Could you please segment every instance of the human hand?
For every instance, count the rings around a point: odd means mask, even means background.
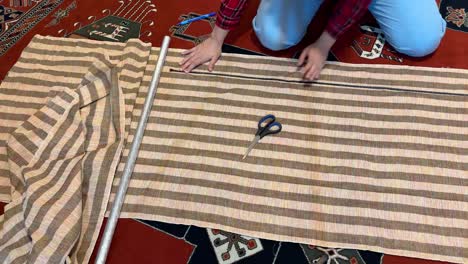
[[[186,57],[178,64],[181,65],[181,69],[187,73],[196,67],[208,61],[209,61],[208,70],[212,71],[216,62],[217,62],[221,54],[221,50],[222,44],[217,40],[211,36],[202,42],[202,43],[191,49],[181,53]]]
[[[310,80],[318,79],[321,71],[325,63],[327,56],[328,52],[318,47],[314,43],[305,48],[302,52],[299,58],[298,62],[298,66],[302,66],[301,72],[303,73],[303,79]]]
[[[311,80],[318,79],[321,71],[324,65],[329,51],[336,40],[332,37],[325,31],[318,40],[314,43],[306,47],[302,52],[300,56],[298,61],[297,66],[302,66],[301,72],[303,73],[303,78],[307,80]]]

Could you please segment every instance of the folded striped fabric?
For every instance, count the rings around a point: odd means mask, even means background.
[[[188,75],[179,71],[180,50],[170,50],[167,59],[121,216],[210,227],[257,237],[325,246],[367,249],[392,254],[462,263],[468,262],[468,104],[468,70],[331,63],[326,65],[319,81],[305,82],[291,60],[274,58],[224,54],[212,73],[203,66]],[[100,54],[107,54],[111,61],[123,53],[128,45],[138,45],[136,41],[124,44],[36,36],[0,87],[0,144],[44,103],[52,83],[77,83]],[[125,96],[125,145],[113,182],[108,208],[112,203],[141,111],[159,50],[153,47],[144,57],[141,48],[134,49],[128,59],[128,70],[144,76],[120,75],[119,84],[133,85],[133,96]],[[280,134],[263,138],[245,160],[241,159],[255,133],[258,120],[267,113],[273,113],[284,126]],[[0,147],[0,199],[14,200],[10,190],[15,189],[5,162],[9,156]]]
[[[98,48],[88,53],[74,53],[72,49],[56,51],[51,43],[53,39],[38,37],[32,41],[0,87],[1,161],[2,198],[10,203],[6,206],[0,229],[0,263],[62,263],[66,260],[76,263],[88,263],[101,227],[115,174],[129,130],[132,109],[150,49],[149,45],[134,41],[116,47],[113,53]]]

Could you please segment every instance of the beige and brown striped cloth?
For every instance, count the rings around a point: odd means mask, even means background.
[[[257,237],[335,247],[366,249],[392,254],[464,263],[468,261],[468,72],[464,70],[331,63],[326,65],[319,82],[303,82],[292,60],[224,54],[213,73],[201,67],[189,75],[178,71],[179,51],[170,49],[121,216],[216,228]],[[55,86],[76,90],[91,67],[98,62],[114,65],[120,61],[126,61],[117,69],[119,86],[125,99],[124,150],[114,177],[110,200],[115,192],[138,120],[159,51],[135,40],[124,44],[36,36],[0,86],[0,198],[13,204],[18,197],[14,195],[18,184],[13,181],[16,169],[8,166],[8,154],[5,143],[19,127],[30,126],[26,121],[57,94]],[[86,171],[82,165],[82,203],[88,205],[81,218],[96,225],[81,226],[81,232],[89,234],[86,240],[81,235],[73,248],[54,248],[30,239],[20,246],[36,249],[28,252],[28,258],[65,255],[78,262],[87,262],[105,209],[106,192],[96,192],[97,188],[108,188],[91,180],[103,173],[112,179],[111,171]],[[246,159],[241,159],[255,132],[258,119],[272,112],[283,125],[281,134],[263,138]],[[99,116],[87,115],[87,126],[97,125],[115,109],[108,110],[105,105]],[[38,203],[72,210],[73,204],[62,204],[39,196]],[[20,244],[0,251],[0,256],[19,256],[13,250]],[[51,118],[46,114],[35,118],[36,123]],[[37,237],[48,240],[47,234],[37,231]],[[59,186],[48,184],[52,194]],[[59,237],[71,245],[75,242],[65,237]],[[7,207],[2,232],[9,213]],[[59,227],[47,222],[41,224],[45,226]],[[44,175],[44,184],[51,175]],[[83,144],[94,139],[86,137]],[[119,104],[106,103],[111,108]],[[104,145],[113,142],[110,138]]]
[[[150,45],[135,41],[131,41],[109,52],[108,48],[96,47],[85,53],[73,51],[75,43],[71,42],[55,51],[55,39],[38,37],[33,39],[0,87],[0,187],[2,200],[9,202],[2,220],[0,234],[0,263],[62,263],[66,260],[76,263],[87,263],[94,247],[104,216],[115,174],[128,133],[134,103],[150,50]]]

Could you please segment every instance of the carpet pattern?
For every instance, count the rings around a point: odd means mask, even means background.
[[[34,34],[77,37],[122,41],[136,35],[142,40],[152,42],[155,47],[159,45],[163,35],[169,34],[173,37],[172,46],[180,48],[189,48],[203,39],[212,27],[213,21],[207,20],[182,28],[174,26],[177,22],[186,17],[209,12],[217,9],[218,1],[206,1],[181,5],[175,1],[132,2],[104,1],[4,1],[0,2],[0,47],[4,50],[0,58],[0,80],[5,75]],[[124,259],[133,260],[145,255],[147,260],[139,263],[150,263],[156,259],[155,263],[213,263],[220,262],[214,243],[206,230],[193,226],[170,225],[157,222],[148,222],[144,225],[131,220],[121,220],[118,229],[119,236],[114,242],[110,257],[111,263],[125,263]],[[467,2],[462,0],[446,0],[440,2],[440,11],[448,22],[448,29],[439,49],[433,55],[420,59],[409,58],[396,53],[387,43],[375,59],[361,58],[362,50],[371,50],[378,35],[374,29],[378,27],[369,15],[335,45],[329,59],[357,63],[375,63],[416,65],[438,67],[468,68],[468,64],[464,58],[464,48],[468,44],[467,29]],[[336,256],[335,251],[313,250],[318,257],[308,253],[304,248],[316,248],[311,246],[265,240],[257,240],[262,244],[262,250],[252,255],[248,254],[242,258],[241,263],[280,263],[293,259],[298,263],[311,263],[317,259],[331,263],[436,263],[426,260],[419,260],[354,250],[355,260],[345,260]],[[303,46],[316,38],[321,19],[327,12],[326,3],[312,25],[310,32],[298,46],[282,52],[273,52],[266,50],[260,46],[250,27],[250,18],[254,16],[256,3],[252,2],[240,27],[231,34],[223,48],[223,52],[234,52],[252,54],[265,54],[286,57],[296,57]],[[141,253],[138,246],[131,251],[118,249],[119,242],[130,238],[141,245]],[[159,244],[150,250],[144,250],[147,241],[152,240]],[[174,245],[172,253],[168,254],[168,245]],[[99,28],[99,24],[103,24],[97,33],[89,28]],[[127,227],[140,233],[127,232]],[[107,24],[118,25],[102,29]],[[148,235],[151,231],[156,235],[152,238]],[[191,254],[178,254],[191,250]],[[153,254],[154,258],[148,258],[148,254]],[[148,224],[155,228],[149,230]]]

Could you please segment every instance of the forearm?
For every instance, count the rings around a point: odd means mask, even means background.
[[[328,52],[334,44],[336,42],[336,38],[333,37],[330,33],[325,30],[325,32],[324,30],[318,40],[315,42],[316,46],[322,50],[323,50]]]
[[[215,25],[215,26],[211,34],[211,37],[217,41],[220,44],[224,43],[224,41],[226,37],[229,32],[229,30],[223,29]]]

